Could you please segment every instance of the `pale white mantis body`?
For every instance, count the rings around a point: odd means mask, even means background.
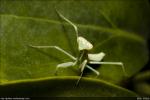
[[[78,65],[80,70],[80,77],[77,82],[77,85],[82,77],[84,69],[87,68],[92,71],[98,76],[100,75],[100,72],[96,70],[89,65],[94,64],[106,64],[117,65],[121,66],[121,67],[123,71],[125,75],[126,74],[124,66],[122,62],[102,62],[103,57],[104,59],[105,54],[106,53],[102,52],[95,54],[90,54],[87,52],[91,50],[92,48],[93,50],[93,45],[87,40],[83,37],[78,35],[78,29],[76,25],[61,14],[57,11],[56,11],[60,18],[61,18],[72,26],[73,26],[74,30],[75,30],[76,36],[78,46],[79,54],[80,52],[79,57],[75,57],[66,51],[61,48],[57,46],[34,46],[30,45],[31,47],[36,48],[53,48],[65,54],[73,60],[74,61],[62,63],[57,65],[56,68],[56,73],[59,68],[65,68]]]

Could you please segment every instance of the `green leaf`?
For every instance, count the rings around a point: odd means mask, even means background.
[[[134,91],[137,91],[135,92],[142,96],[150,96],[150,70],[146,70],[148,71],[144,71],[139,73],[135,76],[133,80],[134,86]]]
[[[0,87],[1,96],[20,96],[41,97],[45,96],[44,97],[65,97],[101,97],[99,96],[107,97],[105,96],[114,97],[119,96],[124,97],[128,96],[129,97],[134,97],[138,96],[134,93],[128,90],[109,83],[103,81],[90,79],[86,78],[83,78],[78,86],[75,85],[78,79],[78,77],[55,77],[53,78],[48,78],[33,80],[15,81],[14,82],[2,84]]]
[[[88,25],[94,25],[104,27],[114,28],[118,28],[146,36],[147,36],[150,30],[149,27],[150,8],[148,0],[137,1],[133,0],[128,1],[126,0],[94,0],[96,1],[88,0],[80,0],[76,1],[72,0],[67,1],[65,0],[55,0],[51,1],[35,0],[30,1],[22,0],[20,1],[16,0],[12,1],[8,0],[1,0],[1,8],[0,10],[1,14],[8,14],[21,16],[32,17],[47,19],[54,20],[58,20],[55,13],[54,7],[58,7],[57,8],[61,13],[72,21],[78,23]]]
[[[29,45],[55,45],[59,46],[73,55],[77,57],[78,53],[76,39],[74,30],[71,26],[65,23],[64,28],[62,28],[62,25],[58,19],[54,8],[56,7],[63,15],[75,23],[79,28],[80,35],[87,39],[94,45],[94,49],[91,53],[105,52],[107,54],[103,61],[116,61],[123,62],[125,66],[126,71],[129,77],[130,77],[139,71],[147,63],[148,57],[148,52],[145,40],[143,37],[146,37],[149,32],[149,7],[147,0],[137,1],[137,2],[121,0],[109,1],[111,0],[102,1],[80,0],[76,1],[72,0],[67,1],[65,0],[54,0],[50,1],[34,0],[30,1],[23,0],[19,1],[1,0],[0,13],[1,22],[0,33],[0,84],[8,83],[12,81],[28,79],[35,79],[47,77],[55,77],[54,73],[56,68],[57,64],[69,61],[72,61],[68,57],[54,49],[35,49],[28,46]],[[124,76],[121,68],[117,66],[107,65],[103,65],[99,67],[91,66],[98,70],[101,74],[97,79],[102,79],[116,84],[120,84],[122,80],[127,79]],[[76,66],[65,69],[60,69],[58,72],[58,78],[64,76],[77,76],[80,74],[78,68],[80,66]],[[89,70],[85,71],[85,76],[94,78],[95,74]]]

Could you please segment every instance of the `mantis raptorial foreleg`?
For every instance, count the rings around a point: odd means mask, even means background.
[[[81,70],[80,77],[77,82],[76,84],[77,86],[82,77],[83,73],[84,70],[87,64],[87,60],[84,60],[80,66],[80,70],[81,68],[80,72]]]
[[[67,63],[62,63],[57,65],[55,73],[56,74],[59,68],[65,68],[74,66],[74,63],[76,62],[65,62]]]

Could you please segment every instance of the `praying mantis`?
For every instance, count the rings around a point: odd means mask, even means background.
[[[58,46],[38,46],[30,45],[31,47],[40,49],[41,48],[52,48],[57,50],[63,53],[72,59],[72,61],[59,64],[56,67],[56,72],[54,73],[57,73],[58,69],[61,68],[65,68],[75,66],[77,66],[75,65],[79,66],[80,73],[80,77],[77,82],[77,85],[81,79],[85,68],[87,68],[93,72],[98,76],[100,75],[100,72],[90,66],[90,65],[95,64],[104,64],[117,65],[121,66],[123,72],[126,76],[126,73],[125,68],[122,62],[104,62],[102,61],[104,57],[106,54],[103,52],[98,53],[94,54],[89,53],[89,51],[93,49],[93,46],[88,40],[81,36],[79,36],[78,28],[75,24],[65,17],[58,11],[56,9],[56,11],[60,18],[66,22],[73,27],[76,35],[76,40],[78,41],[76,41],[78,45],[79,55],[78,57],[75,57],[63,49]]]

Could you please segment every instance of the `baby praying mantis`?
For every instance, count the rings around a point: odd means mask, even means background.
[[[57,65],[56,68],[56,72],[54,73],[57,73],[57,70],[60,68],[65,68],[73,66],[79,66],[80,72],[80,77],[77,82],[77,85],[82,77],[84,69],[87,68],[92,71],[98,76],[100,75],[100,72],[91,67],[90,65],[95,64],[104,64],[117,65],[121,66],[122,69],[124,74],[126,75],[126,72],[124,66],[122,62],[103,62],[102,59],[104,58],[105,54],[104,52],[97,53],[95,54],[91,54],[87,52],[91,50],[92,48],[93,50],[93,45],[87,40],[83,37],[78,35],[80,34],[78,32],[78,28],[75,24],[65,17],[60,13],[56,10],[57,13],[61,19],[62,19],[73,27],[75,31],[76,35],[77,45],[78,43],[79,56],[77,57],[75,57],[66,51],[61,48],[57,46],[34,46],[30,45],[31,47],[40,49],[41,48],[52,48],[57,50],[65,54],[73,60],[74,61],[62,63]]]

